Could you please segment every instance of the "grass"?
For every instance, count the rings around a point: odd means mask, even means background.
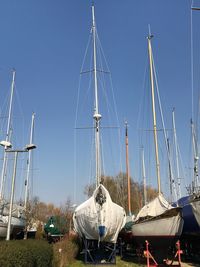
[[[119,256],[118,257],[117,255],[116,260],[117,258],[116,265],[107,265],[107,264],[105,265],[104,266],[108,267],[134,267],[145,266],[140,264],[139,264],[127,259],[128,260],[121,260]],[[75,262],[70,264],[71,265],[66,265],[66,267],[79,267],[86,266],[82,260],[76,260]],[[92,266],[103,266],[104,265],[99,265],[93,265],[92,264],[88,265],[89,267]]]
[[[87,264],[87,266],[84,262],[84,254],[80,252],[80,243],[76,236],[72,236],[66,238],[59,242],[53,245],[54,249],[54,252],[53,267],[68,267],[97,266],[102,266],[103,264],[97,265],[91,264]],[[107,267],[115,267],[113,266],[120,267],[138,267],[144,266],[146,265],[144,261],[144,264],[138,264],[138,263],[135,257],[126,257],[122,260],[120,256],[116,256],[116,265],[114,264],[105,264],[103,265]]]

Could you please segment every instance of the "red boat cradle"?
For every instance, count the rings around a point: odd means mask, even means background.
[[[166,266],[177,266],[181,267],[181,254],[183,254],[183,252],[180,248],[180,243],[179,239],[176,243],[176,253],[174,257],[171,261],[167,260],[163,260],[164,264],[158,264],[152,255],[149,250],[149,243],[146,239],[146,250],[144,251],[144,255],[147,259],[147,267],[151,267]],[[177,264],[173,264],[175,260],[179,262]]]
[[[183,254],[183,252],[180,248],[180,242],[179,239],[176,243],[176,250],[177,250],[173,260],[169,263],[169,261],[166,261],[167,266],[168,265],[179,266],[181,267],[181,254]],[[177,264],[173,264],[173,263],[175,260],[179,262]]]
[[[147,267],[158,266],[157,262],[156,261],[152,255],[149,250],[149,243],[146,239],[145,244],[146,242],[146,250],[144,251],[144,255],[147,259]],[[150,261],[154,263],[152,264],[150,264]]]

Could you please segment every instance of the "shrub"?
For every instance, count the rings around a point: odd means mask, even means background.
[[[48,267],[52,266],[52,262],[53,254],[52,246],[47,243],[46,241],[34,240],[14,240],[12,241],[1,241],[0,244],[0,266],[5,267]]]

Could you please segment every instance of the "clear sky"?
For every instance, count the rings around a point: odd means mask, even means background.
[[[9,91],[9,83],[11,79],[10,70],[14,67],[16,71],[16,86],[20,107],[16,117],[23,117],[22,132],[18,132],[19,146],[24,146],[23,142],[27,143],[32,111],[36,113],[35,141],[37,149],[34,154],[33,194],[39,196],[40,200],[54,203],[58,205],[65,202],[68,197],[73,198],[74,190],[74,129],[77,95],[80,70],[91,27],[91,1],[87,0],[19,0],[0,1],[0,103],[3,109],[3,98]],[[137,176],[136,169],[139,146],[137,128],[138,115],[140,107],[147,56],[147,43],[148,23],[154,36],[153,43],[154,57],[159,79],[159,87],[166,119],[166,124],[171,126],[171,108],[176,107],[176,123],[180,146],[184,154],[184,161],[189,160],[186,156],[189,150],[191,107],[192,98],[191,75],[191,1],[185,0],[125,0],[95,0],[96,20],[100,39],[111,71],[120,124],[122,128],[124,117],[128,120],[130,126],[129,133],[131,172],[132,176]],[[198,38],[198,26],[200,22],[200,12],[194,12],[193,17],[193,32],[195,63],[199,63]],[[82,200],[82,193],[87,180],[83,181],[81,177],[77,177],[78,197],[77,202]],[[200,1],[194,1],[195,5],[200,6]],[[194,73],[199,73],[196,65]],[[198,85],[196,81],[194,87]]]

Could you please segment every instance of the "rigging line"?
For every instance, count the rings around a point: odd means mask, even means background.
[[[83,70],[84,64],[85,63],[87,54],[88,54],[89,46],[91,42],[92,36],[90,32],[88,39],[88,40],[85,51],[83,59],[81,66],[80,74]],[[81,79],[81,75],[79,75],[78,93],[76,108],[75,122],[75,128],[77,124],[76,123],[77,123],[78,113],[78,109],[80,97],[80,89]]]
[[[144,104],[145,94],[145,90],[144,90],[146,82],[147,70],[148,55],[146,53],[146,61],[145,66],[146,66],[144,71],[143,80],[143,87],[142,85],[143,91],[143,96],[142,94],[141,99],[139,109],[137,120],[136,127],[137,131],[139,128],[139,122],[141,122],[142,112],[142,110],[145,110],[142,108],[142,104]],[[143,143],[142,142],[142,135],[139,135],[139,144]],[[144,122],[144,118],[142,120],[143,124]],[[142,115],[144,116],[144,114]]]
[[[183,165],[184,167],[182,155],[181,153],[179,144],[177,144],[178,148],[178,154],[180,159],[180,163],[182,172],[182,175],[180,174],[180,180],[181,178],[184,182],[185,185],[185,179],[186,181],[185,177],[185,173],[184,169]],[[181,177],[182,176],[182,179]]]
[[[109,74],[110,80],[110,82],[112,95],[114,106],[114,111],[115,111],[118,124],[119,126],[119,117],[118,115],[116,101],[115,96],[113,88],[112,75],[110,71],[108,63],[106,59],[104,51],[99,38],[98,35],[97,33],[97,35],[99,46],[101,50],[102,55],[106,65],[106,67],[110,75]]]
[[[18,107],[19,107],[20,115],[19,117],[22,121],[22,135],[20,134],[19,136],[23,138],[20,141],[24,143],[25,143],[25,118],[24,113],[20,99],[20,96],[17,88],[17,84],[15,82],[15,92],[16,98],[13,99],[17,99]],[[14,135],[15,137],[16,142],[18,142],[18,138],[17,140],[16,135]],[[16,127],[15,128],[15,133],[16,131]],[[13,112],[12,112],[13,114],[15,113]],[[14,124],[16,125],[16,123]]]
[[[110,72],[102,70],[103,69],[96,69],[96,72],[108,74],[110,74]],[[80,74],[85,74],[89,73],[94,72],[94,69],[89,70],[80,72]]]
[[[120,125],[119,120],[119,116],[117,110],[117,106],[114,92],[112,79],[112,75],[110,75],[109,78],[110,78],[111,90],[112,96],[114,107],[114,112],[116,117],[117,123],[117,125]],[[119,155],[120,157],[119,159],[120,169],[122,173],[122,154],[121,156],[122,151],[122,147],[123,145],[121,140],[120,142],[121,138],[121,131],[119,126],[118,135],[118,140],[120,148],[119,148],[121,153]]]
[[[100,80],[102,86],[106,101],[107,106],[108,114],[109,115],[110,115],[110,107],[112,111],[113,110],[117,121],[117,125],[119,125],[119,117],[118,115],[116,101],[113,88],[112,77],[111,73],[109,69],[108,63],[106,59],[104,51],[97,33],[98,49],[98,53],[103,56],[101,57],[100,55],[100,60],[101,67],[103,70],[103,61],[104,59],[104,63],[105,61],[106,68],[108,71],[104,73],[109,73],[109,83],[110,81],[112,99],[114,105],[114,109],[112,109],[112,105],[109,105],[108,96],[107,92],[105,89],[105,79]],[[118,131],[118,139],[120,152],[122,150],[122,148],[121,150],[122,145],[120,141],[121,140],[120,131]],[[120,155],[119,163],[120,165],[120,169],[122,172],[122,158],[121,153],[119,153]],[[110,116],[107,116],[110,122],[111,120]],[[104,74],[103,77],[101,78],[104,78]],[[102,57],[103,57],[103,60],[102,60]]]
[[[157,74],[155,68],[154,59],[152,54],[153,67],[155,76],[156,90],[158,98],[159,106],[161,117],[161,119],[163,127],[164,136],[166,149],[167,151],[167,156],[169,164],[171,165],[171,158],[169,152],[167,141],[167,137],[165,125],[163,113],[162,109],[160,96],[159,91],[157,76]],[[174,177],[172,169],[171,170],[172,179],[174,187],[175,200],[177,201],[177,194],[174,182]]]
[[[190,24],[191,30],[190,28],[191,34],[191,41],[190,39],[191,43],[191,92],[192,90],[191,94],[192,94],[191,98],[192,104],[191,102],[192,106],[192,111],[191,109],[192,115],[193,120],[194,118],[194,60],[193,56],[194,58],[193,49],[193,13],[191,8],[190,15],[191,13],[190,20],[191,18]],[[193,0],[192,2],[192,6],[190,7],[194,6],[193,5]]]
[[[76,132],[74,129],[74,179],[73,198],[73,202],[76,203],[77,197],[77,167],[76,169],[77,161],[77,141]],[[80,93],[81,75],[79,75],[79,81],[78,86],[77,99],[75,115],[75,127],[74,127],[75,129],[77,125],[78,115],[78,108],[80,100]],[[86,57],[86,56],[88,52],[89,45],[91,41],[91,33],[88,38],[88,40],[84,55],[81,67],[81,71],[82,71]]]

